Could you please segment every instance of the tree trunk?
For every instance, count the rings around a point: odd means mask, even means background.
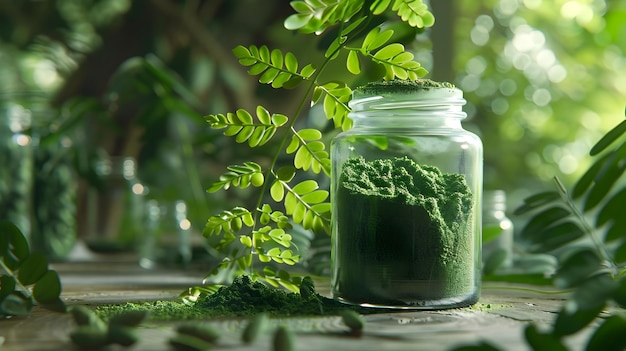
[[[433,42],[433,61],[432,80],[452,82],[455,80],[454,73],[454,65],[455,51],[454,38],[456,15],[454,0],[433,0],[429,2],[436,20],[431,32],[431,39]]]

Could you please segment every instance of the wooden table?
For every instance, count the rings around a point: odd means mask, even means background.
[[[473,344],[485,340],[504,350],[530,350],[523,340],[523,329],[526,323],[533,321],[543,325],[551,323],[563,299],[564,295],[547,295],[508,289],[493,289],[486,285],[479,304],[471,308],[437,311],[421,311],[375,314],[365,316],[366,324],[362,337],[349,337],[343,334],[346,329],[338,317],[333,316],[310,318],[273,319],[272,324],[286,323],[296,334],[296,349],[333,351],[344,350],[429,350],[448,350],[455,346]],[[57,264],[52,267],[60,274],[63,285],[62,297],[68,305],[82,304],[89,305],[170,299],[174,299],[184,288],[200,284],[204,272],[196,271],[156,270],[145,270],[128,261],[109,261],[111,262],[69,263]],[[75,326],[69,315],[52,312],[35,307],[29,316],[0,320],[0,336],[5,339],[0,351],[34,351],[75,350],[68,338],[68,334]],[[272,350],[271,334],[265,335],[251,345],[243,345],[239,340],[245,321],[235,318],[210,322],[223,331],[218,350],[238,351],[249,350]],[[174,334],[172,323],[154,322],[148,321],[138,328],[142,339],[130,350],[170,350],[166,340]],[[567,339],[567,343],[573,351],[583,349],[589,331]]]

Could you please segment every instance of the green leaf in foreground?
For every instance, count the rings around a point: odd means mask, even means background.
[[[33,305],[31,300],[23,295],[18,293],[14,293],[7,296],[0,302],[0,316],[4,315],[23,316],[27,315],[32,309]]]
[[[621,315],[614,315],[609,317],[598,327],[589,340],[585,350],[590,351],[602,350],[603,351],[621,351],[626,349],[626,333],[624,332],[626,329],[626,318]]]
[[[623,135],[626,131],[626,119],[608,132],[595,144],[590,151],[590,155],[593,156],[598,154],[604,150],[617,139]]]
[[[559,338],[550,333],[542,332],[538,330],[536,325],[530,324],[525,328],[524,333],[527,341],[530,345],[534,351],[568,351]]]
[[[14,224],[5,220],[0,220],[0,257],[3,261],[5,266],[12,270],[16,270],[21,264],[30,254],[30,250],[28,242],[26,238]]]
[[[35,299],[37,301],[44,304],[53,304],[57,302],[61,293],[61,286],[60,279],[57,272],[52,270],[48,270],[43,276],[35,285],[33,289],[33,296]]]
[[[43,254],[39,253],[33,253],[26,258],[22,264],[19,269],[18,276],[19,281],[24,285],[31,285],[36,283],[48,270],[48,263],[46,258]]]
[[[570,299],[565,302],[558,314],[553,326],[553,334],[557,336],[565,336],[573,334],[581,330],[590,324],[603,310],[606,305],[606,301],[612,296],[614,291],[617,289],[617,285],[612,278],[606,275],[601,275],[589,279],[574,292]]]

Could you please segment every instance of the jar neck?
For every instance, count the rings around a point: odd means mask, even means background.
[[[465,101],[460,94],[450,94],[446,95],[428,94],[417,95],[413,94],[393,94],[395,95],[365,97],[350,101],[351,112],[349,116],[353,121],[355,127],[398,128],[461,128],[461,122],[467,115],[462,109]]]
[[[486,190],[483,194],[483,210],[487,213],[502,213],[503,215],[506,210],[506,193],[502,190]]]

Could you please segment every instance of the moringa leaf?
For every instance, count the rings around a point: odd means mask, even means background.
[[[592,147],[590,151],[590,155],[593,156],[598,154],[603,151],[616,140],[624,134],[626,133],[626,120],[623,121],[608,132]]]
[[[0,302],[0,316],[6,315],[11,316],[25,316],[29,314],[33,307],[33,303],[31,299],[20,294],[16,292],[4,297]]]
[[[322,137],[322,133],[319,130],[315,129],[302,129],[297,132],[297,135],[305,141],[311,141],[318,140]]]
[[[349,51],[346,63],[347,70],[351,73],[355,75],[357,75],[361,73],[361,69],[360,62],[359,60],[357,51],[353,50],[352,50],[350,51]]]
[[[376,59],[381,61],[390,59],[404,52],[404,45],[403,45],[399,43],[392,43],[382,48],[376,52],[373,56]]]
[[[279,168],[277,172],[276,173],[277,178],[285,182],[290,182],[294,177],[296,173],[296,168],[292,166],[284,166],[280,168]]]
[[[624,213],[622,207],[626,202],[626,188],[623,189],[611,197],[602,208],[598,213],[596,219],[596,227],[600,227],[606,223],[611,220],[616,220],[620,217],[623,217]]]
[[[568,221],[547,227],[540,230],[533,236],[534,240],[531,249],[532,252],[549,252],[574,241],[580,238],[584,235],[584,232],[576,223]]]
[[[33,289],[33,296],[36,301],[43,304],[50,303],[56,303],[58,300],[61,293],[61,284],[60,279],[57,272],[52,270],[48,270],[34,286]]]
[[[0,301],[2,301],[5,297],[9,295],[15,291],[16,283],[15,278],[11,276],[5,275],[0,275]]]
[[[299,183],[292,188],[293,192],[299,195],[301,195],[309,193],[319,188],[319,187],[318,183],[314,180],[306,180]]]
[[[548,191],[546,192],[542,192],[528,197],[524,199],[524,204],[522,205],[514,211],[514,215],[519,215],[524,214],[531,211],[539,208],[561,198],[558,192],[554,191]]]
[[[585,212],[589,211],[599,204],[604,199],[611,189],[626,170],[626,163],[619,159],[617,154],[611,154],[598,174],[597,174],[593,185],[589,191],[584,206],[584,210]],[[626,143],[621,147],[626,153]]]
[[[537,242],[541,240],[544,233],[542,230],[570,216],[570,211],[567,210],[559,206],[555,206],[542,211],[530,219],[521,231],[520,236],[533,242]]]
[[[48,270],[48,263],[46,258],[43,254],[39,253],[31,253],[24,261],[20,267],[18,273],[18,279],[24,286],[35,284]]]
[[[328,198],[329,194],[329,192],[325,190],[316,190],[309,193],[305,194],[301,196],[302,201],[310,205],[320,203],[324,201]]]
[[[583,175],[576,183],[572,192],[572,196],[574,199],[578,198],[584,194],[591,186],[598,173],[599,173],[607,159],[608,159],[609,155],[605,155],[600,159],[593,163],[593,164]]]
[[[277,202],[281,202],[282,201],[284,197],[285,191],[283,184],[278,178],[277,180],[273,182],[272,186],[270,188],[270,194],[273,200]]]
[[[379,27],[375,27],[369,32],[363,42],[362,46],[362,50],[366,52],[371,52],[369,51],[375,50],[379,48],[388,42],[394,34],[394,30],[389,30],[381,31]]]
[[[30,248],[27,239],[16,225],[11,222],[4,220],[0,220],[0,250],[0,259],[2,259],[7,267],[12,270],[17,270],[22,263],[30,254]]]
[[[536,325],[531,323],[532,324],[527,325],[524,331],[525,338],[532,348],[533,351],[568,351],[567,347],[564,346],[560,338],[551,333],[542,332],[538,330]]]
[[[600,268],[601,261],[597,254],[592,249],[579,249],[563,258],[554,278],[554,285],[560,288],[572,288],[582,283]]]
[[[614,251],[614,255],[613,255],[615,263],[622,263],[626,262],[626,242],[624,242]]]
[[[615,240],[623,239],[626,231],[626,217],[622,216],[620,217],[616,217],[613,222],[608,228],[605,233],[604,241],[608,243]]]
[[[585,348],[585,351],[594,351],[598,350],[609,351],[623,351],[626,347],[626,333],[623,332],[626,330],[626,319],[623,315],[617,314],[607,317],[594,332],[590,338]]]
[[[617,284],[612,278],[607,275],[598,275],[584,282],[562,306],[553,325],[553,334],[557,336],[565,336],[573,334],[583,329],[599,316],[606,305],[606,302],[617,288]]]

